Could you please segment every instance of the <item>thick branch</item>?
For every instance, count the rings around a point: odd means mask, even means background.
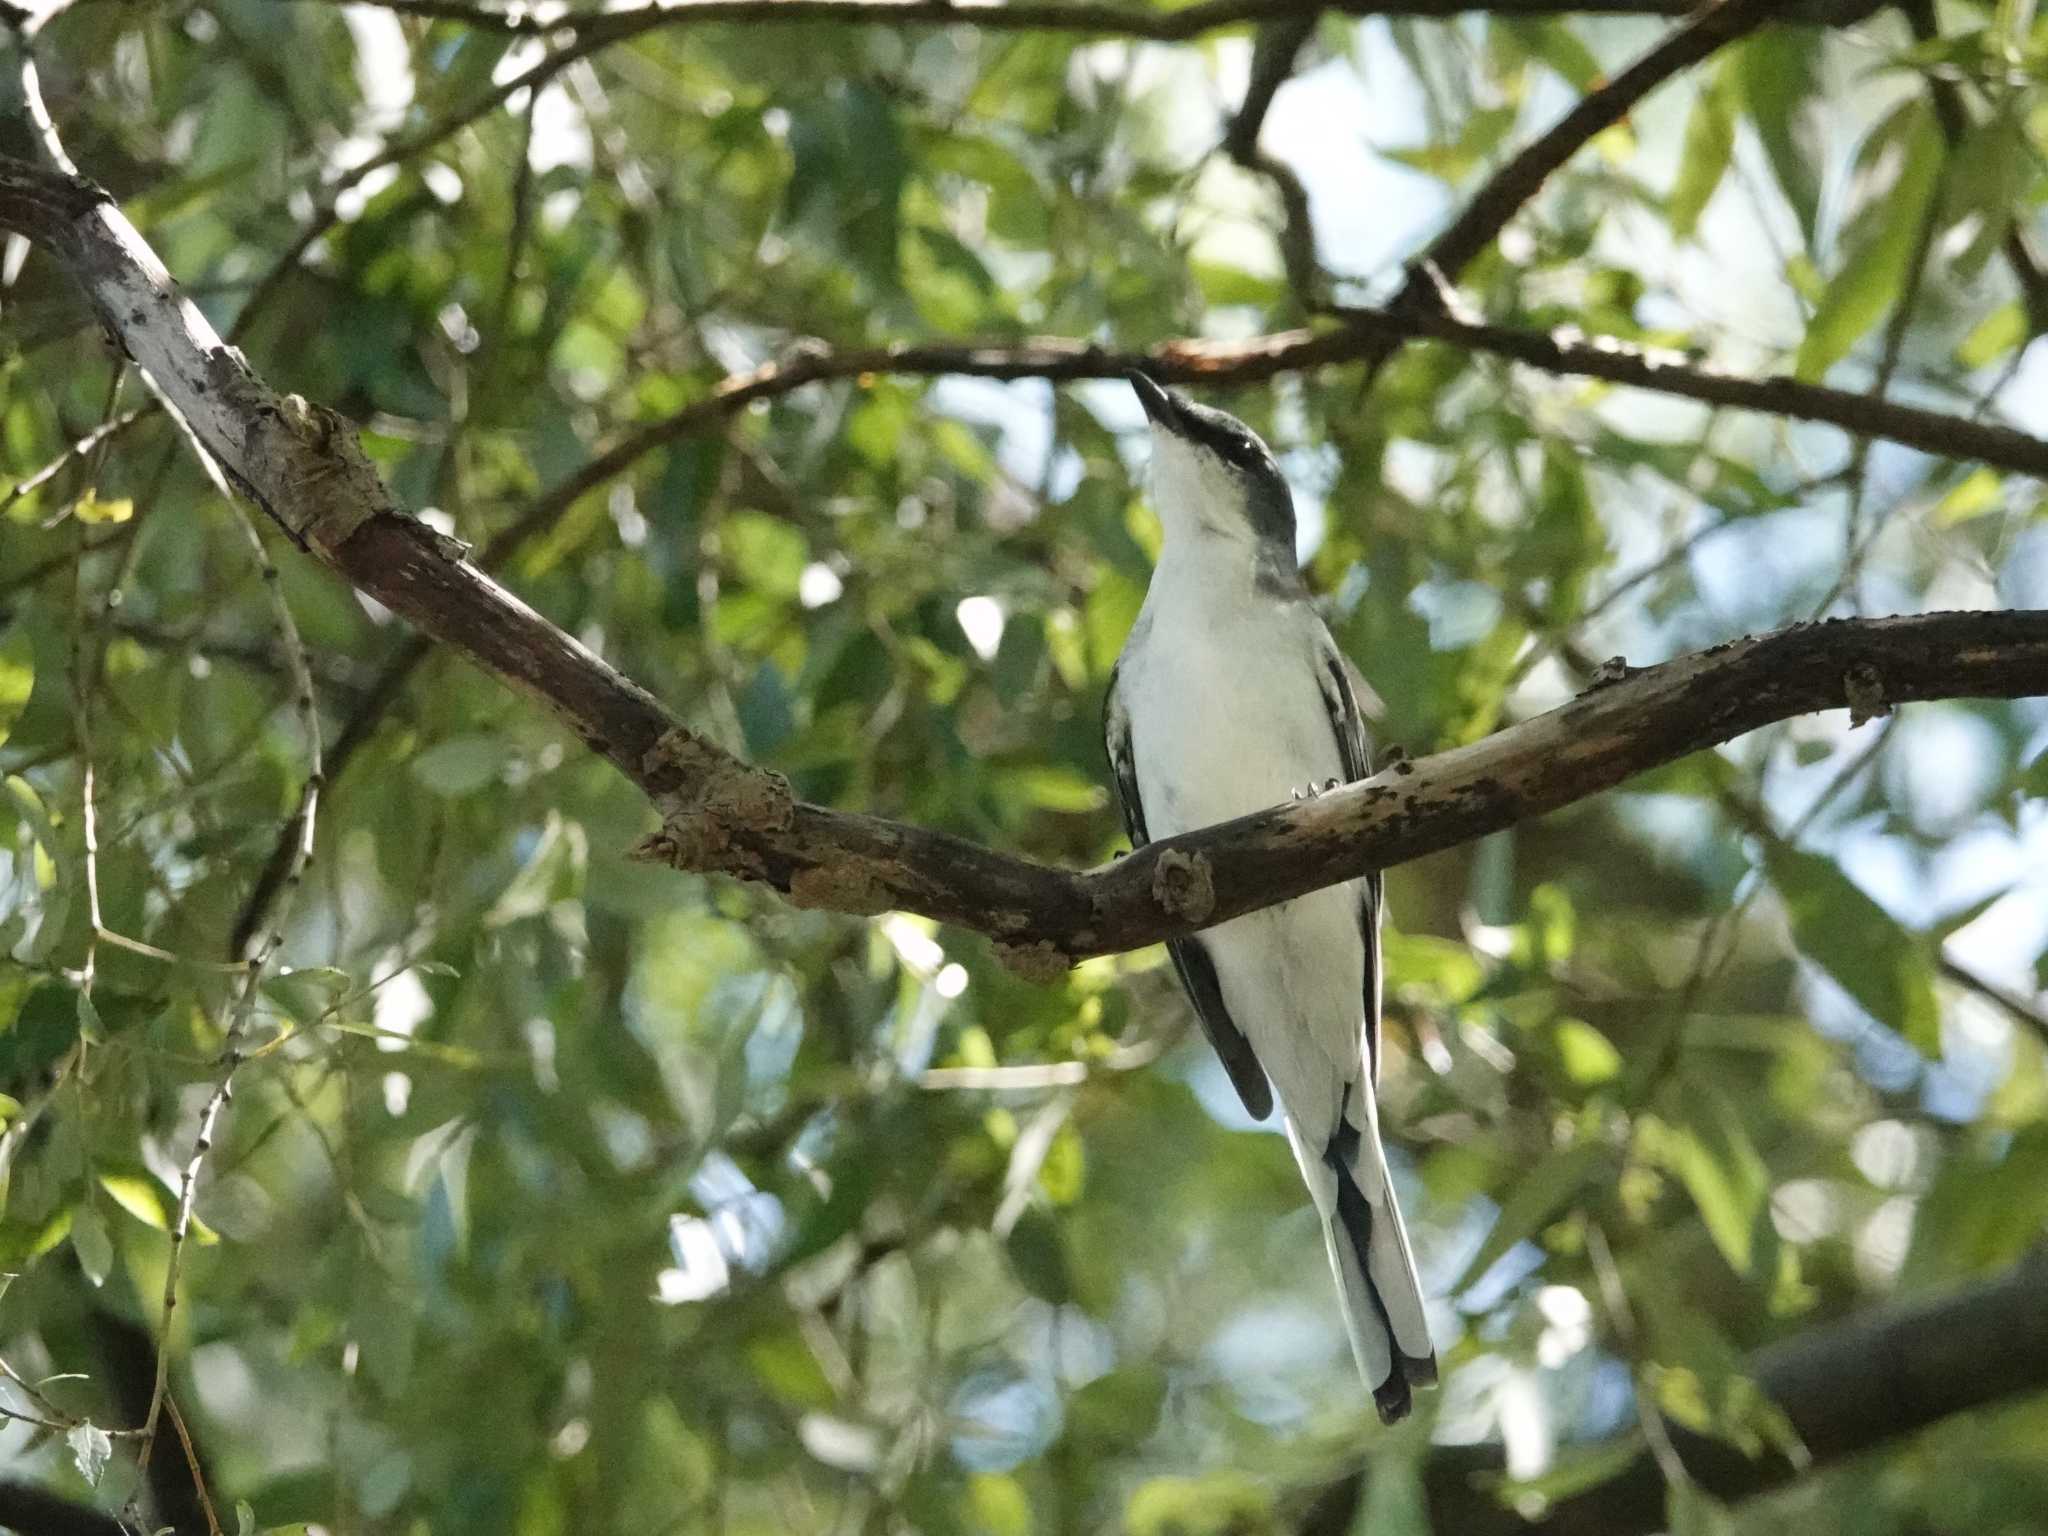
[[[1963,1412],[2048,1388],[2048,1256],[2038,1252],[2004,1275],[1937,1301],[1892,1308],[1794,1337],[1757,1353],[1749,1369],[1767,1396],[1785,1412],[1817,1467],[1829,1465]],[[1664,1528],[1666,1517],[1664,1480],[1647,1449],[1615,1477],[1525,1520],[1488,1491],[1503,1473],[1496,1447],[1445,1447],[1432,1454],[1423,1471],[1433,1530],[1464,1536],[1628,1536]],[[1776,1452],[1753,1461],[1726,1444],[1668,1425],[1673,1444],[1691,1475],[1707,1491],[1726,1501],[1753,1496],[1791,1481],[1801,1470]],[[1323,1491],[1304,1526],[1314,1530],[1348,1530],[1361,1482],[1353,1475]]]
[[[1865,713],[1905,700],[2048,694],[2048,613],[1982,613],[1828,622],[1723,645],[1612,681],[1547,714],[1486,739],[1318,798],[1149,846],[1110,868],[1081,875],[990,850],[941,833],[793,801],[784,782],[690,735],[665,706],[500,587],[457,546],[397,509],[339,416],[270,390],[173,289],[154,257],[115,207],[81,184],[0,159],[0,222],[54,249],[92,297],[103,320],[175,405],[206,452],[303,547],[392,610],[542,703],[646,792],[665,817],[651,856],[768,883],[800,904],[856,913],[905,908],[990,935],[1049,967],[1068,957],[1134,948],[1194,927],[1155,898],[1152,875],[1163,853],[1205,861],[1218,896],[1207,924],[1465,841],[1608,789],[1645,770],[1791,715],[1851,704]],[[1088,347],[1045,343],[1003,351],[886,350],[864,365],[949,363],[966,371],[1102,375],[1122,363]],[[1265,353],[1238,350],[1246,368],[1329,360],[1355,341],[1351,331],[1270,340]],[[806,371],[819,378],[848,365],[849,354],[825,354],[729,383],[705,410],[722,410]],[[1213,374],[1215,349],[1185,346],[1155,360],[1171,375]],[[2048,443],[2016,437],[2048,469]]]

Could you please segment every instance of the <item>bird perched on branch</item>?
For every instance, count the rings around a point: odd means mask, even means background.
[[[1352,671],[1311,602],[1298,570],[1292,495],[1267,446],[1244,424],[1135,373],[1130,377],[1151,424],[1150,492],[1166,538],[1142,608],[1111,677],[1104,729],[1122,816],[1133,845],[1219,822],[1369,775],[1369,745]],[[1412,1388],[1435,1383],[1437,1370],[1418,1279],[1380,1142],[1375,1094],[1380,1044],[1380,875],[1375,874],[1227,921],[1168,947],[1183,987],[1249,1113],[1263,1120],[1278,1100],[1289,1141],[1322,1221],[1352,1350],[1385,1423],[1409,1412]]]

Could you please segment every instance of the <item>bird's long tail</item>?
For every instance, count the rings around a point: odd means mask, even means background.
[[[1404,1419],[1411,1407],[1411,1389],[1436,1383],[1437,1364],[1428,1333],[1423,1294],[1376,1129],[1363,1130],[1341,1119],[1336,1136],[1315,1156],[1288,1127],[1298,1161],[1324,1223],[1325,1236],[1352,1350],[1384,1424]]]

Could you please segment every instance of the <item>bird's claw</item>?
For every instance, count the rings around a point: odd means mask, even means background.
[[[1338,788],[1342,782],[1340,778],[1333,776],[1319,783],[1312,782],[1307,786],[1291,790],[1291,798],[1295,801],[1309,801]]]

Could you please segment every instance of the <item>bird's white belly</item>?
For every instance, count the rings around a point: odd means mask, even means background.
[[[1159,624],[1176,642],[1170,647],[1153,640],[1125,659],[1122,694],[1130,719],[1134,762],[1149,835],[1156,840],[1285,802],[1296,789],[1344,776],[1341,756],[1316,674],[1312,641],[1281,649],[1269,634],[1255,638],[1212,613],[1206,625]],[[1345,1086],[1359,1075],[1365,961],[1356,884],[1344,884],[1226,922],[1200,935],[1216,966],[1226,1006],[1249,1040],[1300,1131],[1319,1147],[1334,1128]]]

